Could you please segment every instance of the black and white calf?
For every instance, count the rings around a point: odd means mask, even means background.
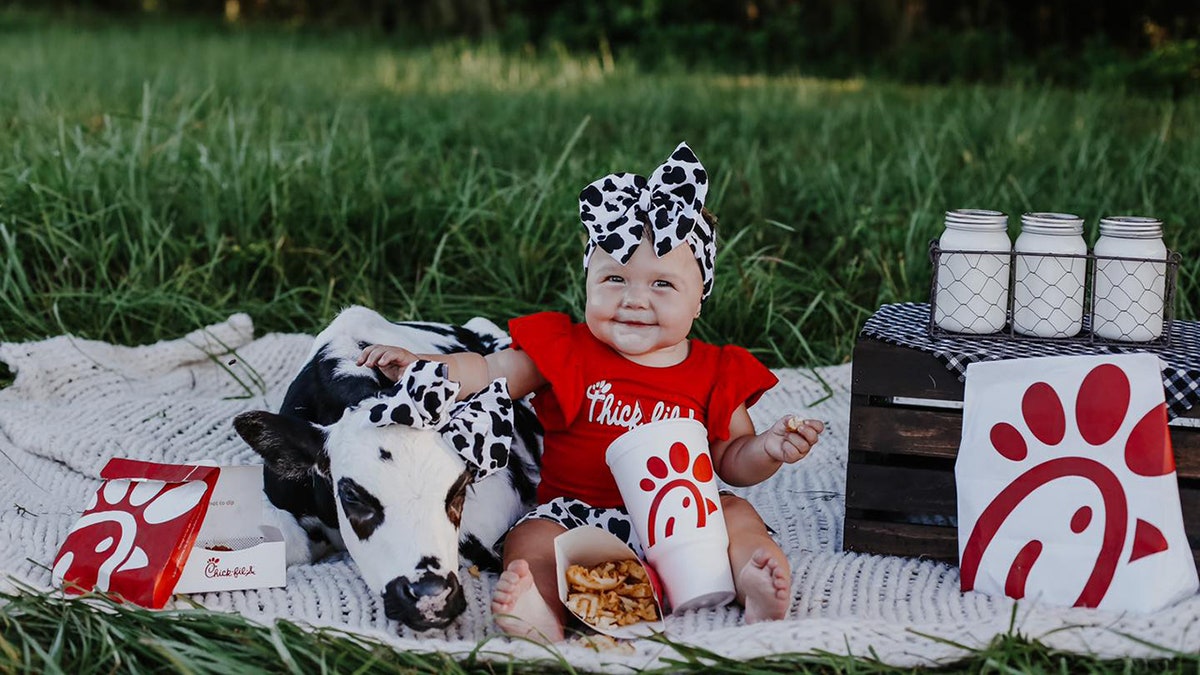
[[[461,403],[453,402],[459,385],[446,381],[441,364],[418,362],[395,384],[377,370],[355,365],[358,354],[370,343],[398,345],[417,353],[492,352],[508,345],[507,335],[487,320],[475,319],[462,326],[419,322],[393,323],[367,308],[351,307],[340,313],[316,339],[309,358],[288,389],[279,414],[262,411],[243,413],[233,421],[238,434],[264,458],[265,494],[278,512],[287,543],[288,563],[307,562],[335,549],[348,550],[369,587],[383,597],[386,615],[419,631],[447,625],[466,608],[457,574],[461,557],[485,570],[499,571],[496,541],[534,501],[540,461],[540,427],[526,402],[510,402],[502,380]]]

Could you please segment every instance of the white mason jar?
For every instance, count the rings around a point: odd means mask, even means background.
[[[936,273],[936,293],[933,311],[935,325],[946,331],[975,334],[995,333],[1005,327],[1009,292],[1009,270],[1012,245],[1007,233],[1007,217],[1003,212],[989,210],[962,209],[945,212],[945,228],[939,240],[940,251]]]
[[[1020,334],[1039,337],[1069,337],[1077,335],[1082,327],[1087,246],[1082,236],[1083,219],[1072,214],[1058,213],[1027,213],[1022,215],[1022,231],[1016,240],[1013,287],[1013,330]]]
[[[1104,217],[1100,222],[1098,238],[1093,249],[1096,259],[1093,326],[1095,334],[1106,339],[1143,342],[1160,338],[1163,331],[1167,250],[1162,239],[1162,222],[1155,218],[1131,216]]]

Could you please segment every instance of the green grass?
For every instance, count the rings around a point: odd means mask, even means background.
[[[53,598],[39,593],[0,593],[0,673],[70,673],[80,675],[147,672],[232,673],[454,673],[583,673],[550,651],[543,660],[505,661],[489,657],[487,641],[462,654],[399,652],[377,641],[337,630],[308,628],[283,620],[264,627],[238,615],[194,609],[148,612],[92,596],[88,600]],[[856,658],[826,653],[790,654],[739,661],[728,659],[698,647],[665,642],[674,649],[665,651],[661,665],[645,672],[716,672],[755,675],[770,673],[893,673],[925,671],[951,673],[1067,673],[1154,672],[1197,673],[1200,657],[1183,655],[1169,661],[1132,659],[1109,661],[1055,651],[1010,631],[997,637],[983,649],[967,650],[972,656],[959,663],[934,669],[901,669],[885,665],[871,658]]]
[[[499,321],[537,309],[579,310],[582,292],[576,194],[589,181],[612,170],[650,171],[681,138],[692,144],[714,177],[710,203],[722,221],[716,292],[697,329],[703,338],[746,345],[776,367],[846,361],[858,326],[880,303],[928,297],[926,242],[940,233],[942,211],[957,207],[1069,211],[1084,215],[1092,231],[1101,214],[1140,213],[1164,218],[1168,247],[1182,251],[1179,316],[1195,318],[1200,230],[1200,103],[1144,100],[1109,92],[1070,92],[1034,87],[923,88],[794,77],[729,77],[694,73],[646,74],[596,58],[508,55],[486,46],[452,45],[414,50],[340,34],[316,36],[191,26],[32,23],[5,32],[0,51],[0,340],[26,340],[65,332],[128,344],[172,337],[240,310],[250,312],[261,330],[313,331],[349,302],[367,304],[393,317],[459,321],[481,313]]]
[[[692,144],[714,178],[709,202],[722,221],[716,291],[696,330],[706,340],[744,344],[775,367],[845,362],[860,324],[881,303],[928,297],[926,243],[940,232],[942,211],[959,207],[1071,211],[1086,217],[1092,238],[1100,215],[1137,212],[1163,218],[1168,246],[1181,252],[1178,316],[1195,319],[1200,281],[1200,102],[1143,100],[1116,92],[1073,92],[1029,86],[925,88],[802,77],[736,77],[683,72],[647,74],[598,58],[502,53],[492,47],[454,44],[416,50],[344,33],[320,36],[196,25],[68,23],[0,13],[0,341],[21,341],[64,333],[129,344],[169,338],[245,310],[261,331],[314,331],[350,302],[373,306],[393,318],[461,321],[480,313],[499,322],[541,308],[578,313],[582,298],[581,235],[575,198],[581,187],[606,172],[651,170],[680,139]],[[388,672],[540,670],[534,663],[494,667],[466,658],[404,654],[327,631],[308,633],[286,623],[262,630],[233,615],[100,611],[35,595],[0,596],[0,672],[126,672],[193,667],[202,672],[227,672],[235,657],[265,672],[377,669]],[[1196,660],[1104,662],[1060,654],[1012,634],[955,668],[970,672],[1087,672],[1162,669],[1196,673]],[[717,665],[742,672],[889,670],[869,661],[816,654]],[[698,670],[714,664],[716,656],[692,651],[677,667]]]

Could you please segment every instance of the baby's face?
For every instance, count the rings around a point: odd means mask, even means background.
[[[679,363],[688,355],[687,336],[700,309],[703,292],[703,282],[700,270],[689,246],[682,244],[660,258],[655,256],[652,245],[644,240],[635,250],[627,265],[622,265],[603,250],[597,249],[591,256],[587,272],[585,319],[592,334],[626,358],[643,365],[662,367]]]

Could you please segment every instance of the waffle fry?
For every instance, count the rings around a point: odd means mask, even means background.
[[[580,565],[570,565],[566,571],[566,577],[571,588],[577,588],[582,591],[607,591],[616,588],[622,581],[615,562],[606,562],[592,568],[586,568]]]
[[[567,568],[566,575],[569,590],[566,604],[573,612],[591,626],[603,629],[629,625],[643,621],[656,621],[659,616],[652,589],[646,571],[637,560],[622,560],[602,563],[591,567],[572,565]]]
[[[810,420],[794,416],[789,416],[788,420],[785,423],[785,428],[790,432],[799,432],[803,427],[807,425]],[[821,423],[824,430],[828,430],[832,423],[828,420],[819,420]],[[814,419],[813,418],[812,422],[819,421]]]

